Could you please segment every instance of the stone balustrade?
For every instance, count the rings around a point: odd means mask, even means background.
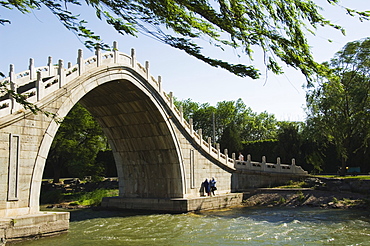
[[[240,169],[257,170],[269,172],[284,172],[299,173],[304,172],[301,168],[294,165],[274,164],[264,162],[258,163],[249,161],[243,162],[236,161],[235,158],[229,158],[227,148],[221,153],[219,143],[213,148],[210,137],[207,141],[203,140],[202,130],[194,131],[192,118],[187,122],[183,117],[183,108],[178,109],[174,104],[174,97],[172,91],[168,94],[162,90],[162,79],[159,75],[157,80],[149,74],[149,62],[145,61],[145,67],[136,61],[135,49],[131,49],[131,54],[129,55],[118,51],[117,42],[113,42],[113,51],[104,53],[98,48],[95,52],[94,56],[84,59],[82,49],[78,50],[77,64],[73,65],[69,62],[66,69],[64,66],[64,60],[59,60],[57,65],[53,65],[52,57],[49,57],[47,65],[35,68],[33,58],[30,59],[29,69],[20,73],[15,74],[13,65],[10,65],[9,77],[2,80],[0,82],[5,84],[8,88],[26,96],[28,101],[37,105],[42,105],[42,99],[65,85],[77,77],[87,74],[94,69],[101,66],[116,64],[133,70],[145,80],[154,88],[167,104],[174,117],[192,138],[194,143],[198,145],[202,150],[231,170]],[[0,118],[24,112],[19,104],[8,94],[0,95]]]
[[[281,173],[298,174],[307,174],[307,171],[304,171],[301,166],[296,166],[295,161],[293,157],[291,164],[281,164],[281,161],[279,156],[277,160],[276,164],[266,162],[266,158],[264,155],[261,162],[257,162],[251,161],[251,155],[247,155],[247,159],[248,160],[244,161],[235,160],[235,155],[233,152],[233,156],[236,170],[241,170],[259,171],[268,172]]]

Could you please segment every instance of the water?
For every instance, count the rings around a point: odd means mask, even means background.
[[[94,211],[86,210],[71,212],[70,232],[57,237],[45,238],[34,241],[24,242],[16,245],[38,245],[69,246],[96,245],[100,246],[111,245],[252,245],[370,245],[370,216],[368,211],[343,210],[303,208],[240,208],[228,210],[205,212],[194,214],[190,213],[173,215],[167,214],[149,214],[128,212],[106,211]]]

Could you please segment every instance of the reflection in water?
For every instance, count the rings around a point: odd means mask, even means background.
[[[370,217],[367,211],[341,210],[329,210],[305,208],[240,208],[228,210],[203,212],[196,214],[179,214],[175,215],[165,214],[152,214],[110,211],[96,211],[86,210],[71,212],[70,232],[61,236],[25,242],[18,245],[51,245],[55,246],[64,245],[179,245],[370,245]]]

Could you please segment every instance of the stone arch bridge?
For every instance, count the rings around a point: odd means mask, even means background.
[[[240,194],[232,194],[240,185],[231,178],[241,165],[242,173],[246,166],[253,166],[250,162],[243,166],[225,153],[220,153],[219,148],[213,148],[210,140],[203,140],[201,130],[194,131],[192,124],[184,120],[182,110],[174,106],[172,93],[167,94],[162,90],[161,77],[155,78],[150,75],[149,61],[142,65],[136,61],[134,49],[130,55],[119,52],[115,42],[113,52],[102,53],[99,49],[93,57],[85,59],[80,49],[76,65],[69,64],[65,66],[63,60],[58,60],[58,65],[54,65],[50,56],[47,66],[35,68],[31,58],[29,69],[20,73],[15,73],[11,64],[9,76],[2,81],[12,90],[27,96],[27,100],[42,109],[63,118],[78,101],[85,106],[101,125],[113,151],[119,179],[119,197],[106,199],[102,206],[113,207],[169,210],[180,212],[204,208],[206,199],[191,199],[199,196],[199,190],[203,179],[213,177],[217,179],[218,193],[223,196],[223,204],[209,200],[212,208],[232,205],[240,202],[241,198]],[[59,125],[55,120],[41,113],[35,114],[25,109],[7,94],[2,94],[0,100],[0,238],[18,238],[26,236],[53,233],[68,229],[69,213],[53,213],[39,212],[39,197],[43,171],[48,152]],[[295,167],[291,173],[298,173]]]

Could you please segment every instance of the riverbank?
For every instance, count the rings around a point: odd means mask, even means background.
[[[310,207],[326,208],[345,209],[369,209],[370,199],[368,195],[350,192],[339,192],[315,190],[307,188],[294,189],[262,188],[245,193],[244,194],[242,206],[248,207],[257,206],[264,206],[271,207],[275,206],[280,207],[301,207],[305,206]]]
[[[325,178],[309,178],[304,181],[304,186],[309,188],[258,188],[244,192],[241,206],[248,207],[260,206],[267,207],[305,207],[331,208],[342,209],[370,209],[370,190],[369,188],[370,182],[366,181],[337,179],[333,178],[329,179]],[[47,208],[77,209],[81,209],[93,207],[99,209],[98,201],[92,206],[81,201],[77,203],[73,200],[56,202],[47,205]],[[105,189],[118,188],[117,181],[108,179],[100,183],[95,183],[94,188],[101,189]],[[80,185],[77,183],[78,189],[71,184],[63,185],[63,189],[68,188],[72,190],[81,190]],[[58,190],[62,186],[56,186]],[[52,184],[47,184],[50,188]]]

